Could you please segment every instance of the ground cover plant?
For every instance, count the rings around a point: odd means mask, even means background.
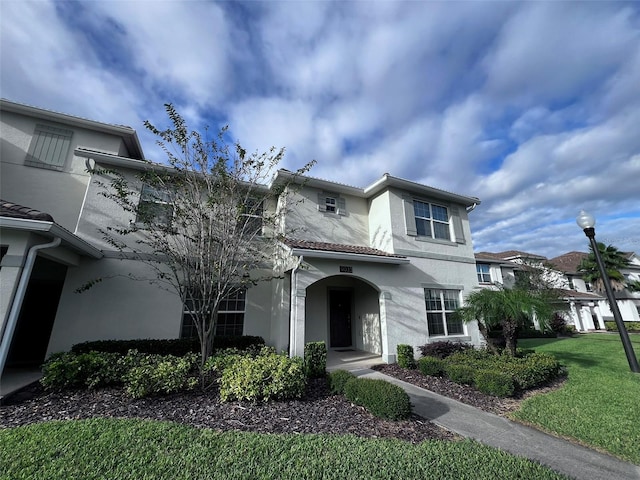
[[[166,422],[137,420],[93,419],[80,421],[51,422],[0,430],[0,452],[1,478],[20,480],[40,478],[67,480],[109,478],[113,480],[134,478],[213,479],[259,478],[299,479],[332,478],[350,479],[407,478],[442,479],[480,478],[487,479],[561,479],[565,477],[535,463],[468,440],[456,442],[429,441],[414,445],[397,440],[367,439],[341,435],[270,435],[242,432],[219,432]]]
[[[543,395],[538,395],[523,402],[520,410],[512,414],[514,418],[537,426],[562,436],[568,436],[636,463],[640,464],[640,409],[637,404],[640,397],[640,376],[630,372],[620,339],[617,335],[603,334],[587,334],[572,338],[556,339],[538,339],[522,340],[522,345],[540,352],[552,353],[568,368],[568,378],[563,388]],[[630,337],[636,353],[640,351],[640,335],[631,333]]]

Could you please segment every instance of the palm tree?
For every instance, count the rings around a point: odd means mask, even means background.
[[[625,278],[620,270],[628,266],[629,262],[617,248],[611,245],[607,246],[603,243],[599,242],[597,244],[599,252],[605,267],[605,269],[611,281],[612,290],[621,291],[625,289],[626,285]],[[594,289],[600,292],[604,291],[604,284],[596,260],[593,249],[590,245],[590,253],[581,262],[577,270],[583,273],[583,279],[587,282],[591,283]]]
[[[469,322],[477,320],[480,332],[485,338],[489,347],[493,348],[489,342],[488,331],[500,326],[506,343],[505,347],[508,354],[515,355],[517,343],[517,329],[527,324],[534,315],[543,327],[547,325],[553,313],[553,308],[546,292],[529,290],[520,288],[508,289],[501,287],[497,289],[484,289],[472,292],[465,300],[465,306],[458,309],[457,313],[464,322]]]

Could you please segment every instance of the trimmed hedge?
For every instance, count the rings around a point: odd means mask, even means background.
[[[475,372],[474,379],[474,386],[480,391],[486,394],[501,397],[507,397],[512,396],[515,390],[515,386],[513,378],[507,373],[492,369],[487,369],[485,370],[480,370]]]
[[[419,359],[417,363],[418,368],[421,373],[428,376],[435,376],[439,377],[444,375],[446,370],[446,365],[444,361],[439,358],[428,356]]]
[[[384,380],[361,378],[353,378],[346,383],[344,387],[344,394],[347,399],[366,408],[369,412],[378,417],[393,420],[398,420],[408,418],[411,413],[411,406],[408,394],[400,387]]]
[[[298,357],[291,358],[273,353],[259,354],[256,358],[246,357],[239,358],[225,368],[220,379],[220,397],[222,401],[237,400],[244,400],[252,402],[264,402],[274,399],[281,399],[300,398],[304,393],[306,385],[306,375],[303,361]]]
[[[166,394],[192,389],[197,385],[198,379],[194,376],[198,358],[196,354],[189,354],[179,357],[171,355],[146,355],[132,351],[121,361],[129,367],[124,377],[126,392],[134,398],[140,398],[157,394]]]
[[[115,353],[126,355],[129,350],[136,350],[141,353],[149,354],[182,356],[191,353],[200,353],[200,341],[196,338],[187,339],[151,339],[91,341],[73,345],[71,349],[72,353],[86,353],[93,351]],[[214,350],[233,348],[241,350],[247,350],[264,346],[265,342],[263,338],[258,336],[215,336],[214,341]]]
[[[445,372],[449,379],[456,383],[468,385],[472,385],[474,381],[475,368],[469,365],[453,363],[451,363],[446,366]]]
[[[433,357],[441,359],[447,358],[455,353],[463,352],[470,349],[474,349],[472,345],[465,343],[446,341],[439,341],[420,346],[419,348],[423,357]]]
[[[40,383],[47,389],[59,390],[66,388],[94,388],[122,384],[126,369],[121,360],[122,356],[116,353],[98,352],[91,352],[79,354],[65,352],[52,355],[43,366],[43,376]]]
[[[326,375],[327,349],[324,341],[319,342],[311,342],[306,344],[304,350],[304,355],[305,371],[308,378],[318,378]]]
[[[400,367],[408,369],[414,369],[416,366],[414,355],[414,351],[412,346],[404,344],[397,344],[397,362]]]
[[[624,324],[627,331],[631,331],[640,332],[640,322],[630,321],[625,321]],[[618,332],[617,324],[613,321],[605,321],[604,323],[607,331],[613,331]]]
[[[329,386],[332,393],[337,394],[344,394],[345,384],[352,379],[356,378],[351,372],[344,370],[335,370],[329,374]]]

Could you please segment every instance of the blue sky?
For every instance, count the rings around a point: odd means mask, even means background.
[[[143,126],[144,119],[165,127],[164,102],[172,102],[193,127],[229,125],[231,135],[249,150],[266,150],[272,146],[287,148],[283,167],[294,169],[315,158],[311,175],[357,186],[366,186],[385,173],[482,199],[482,204],[470,215],[475,251],[523,250],[552,257],[571,250],[586,251],[587,241],[574,222],[581,208],[597,216],[597,239],[626,250],[640,252],[640,4],[635,2],[327,2],[88,1],[0,1],[0,93],[3,98],[110,123],[130,125],[138,131],[147,158],[160,162],[164,158]]]

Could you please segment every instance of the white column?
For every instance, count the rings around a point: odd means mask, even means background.
[[[292,292],[292,303],[290,317],[290,356],[295,356],[304,357],[305,329],[306,289],[294,289]]]
[[[395,353],[390,352],[387,315],[387,303],[391,301],[391,293],[387,291],[382,291],[379,296],[380,324],[382,354],[382,358],[385,363],[395,363],[396,359]]]
[[[605,323],[604,325],[604,320],[601,313],[599,308],[595,305],[590,307],[591,311],[595,313],[598,323],[601,329],[605,330],[606,328]]]
[[[575,306],[575,302],[571,301],[570,304],[570,309],[572,318],[577,331],[584,331],[585,329],[583,326],[581,317]]]

